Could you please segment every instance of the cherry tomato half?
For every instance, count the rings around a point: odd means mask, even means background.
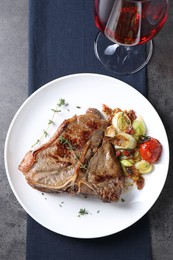
[[[150,163],[155,163],[160,157],[162,150],[162,146],[160,142],[156,139],[155,138],[151,138],[145,142],[141,144],[140,145],[139,151],[142,158],[143,159]]]

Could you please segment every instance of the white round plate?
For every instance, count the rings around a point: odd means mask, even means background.
[[[146,98],[136,90],[123,82],[111,77],[94,74],[76,74],[63,77],[55,80],[43,86],[29,97],[20,108],[16,114],[10,126],[7,136],[5,146],[5,166],[9,182],[13,191],[19,202],[28,214],[39,223],[45,227],[57,233],[71,237],[82,238],[96,238],[116,233],[130,226],[141,218],[152,206],[160,195],[165,182],[168,170],[169,158],[169,149],[167,136],[162,122],[156,111]],[[117,203],[105,203],[95,198],[86,198],[78,196],[71,196],[67,194],[44,194],[32,188],[27,184],[23,175],[18,169],[18,165],[26,153],[41,135],[48,124],[48,120],[52,117],[53,110],[61,97],[70,105],[63,108],[61,112],[57,114],[54,120],[56,124],[52,125],[48,132],[52,136],[60,123],[64,120],[76,114],[80,114],[85,113],[86,109],[90,107],[95,107],[102,111],[102,104],[105,104],[112,108],[133,109],[137,114],[142,116],[146,124],[148,130],[147,134],[158,139],[162,143],[163,149],[161,158],[157,164],[155,164],[153,172],[145,176],[145,185],[143,189],[139,191],[135,186],[122,195],[122,199]],[[79,209],[84,209],[89,213],[79,217]]]

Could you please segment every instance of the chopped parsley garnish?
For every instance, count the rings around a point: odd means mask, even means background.
[[[60,201],[59,207],[62,207],[63,203],[64,204],[63,200],[61,203]]]
[[[59,98],[59,103],[56,104],[60,107],[63,106],[68,106],[68,103],[66,103],[65,99],[61,98],[60,100]]]
[[[81,208],[78,213],[78,216],[85,215],[89,214],[88,213],[88,212],[85,208]]]

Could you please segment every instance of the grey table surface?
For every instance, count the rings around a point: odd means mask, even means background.
[[[8,129],[11,121],[17,110],[27,97],[28,65],[28,0],[0,0],[0,124],[1,128],[0,141],[0,182],[1,186],[0,191],[0,260],[25,259],[26,231],[26,213],[16,199],[11,189],[6,176],[3,154],[6,135]],[[166,24],[160,33],[154,38],[154,52],[151,60],[148,66],[148,88],[149,100],[158,112],[165,126],[168,136],[170,145],[172,149],[173,135],[173,46],[172,42],[173,40],[173,4],[170,0],[169,7],[169,16]],[[163,190],[159,198],[149,212],[150,220],[153,258],[153,260],[173,260],[173,171],[173,160],[171,155],[170,166],[167,180]]]

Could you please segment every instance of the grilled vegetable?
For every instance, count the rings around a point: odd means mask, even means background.
[[[135,131],[134,137],[138,140],[140,136],[144,136],[146,133],[146,129],[144,121],[142,117],[140,116],[138,116],[134,121],[132,125],[132,126]]]
[[[112,123],[115,128],[119,134],[120,131],[121,132],[125,132],[127,128],[131,127],[131,121],[130,119],[125,112],[120,112],[116,113],[112,120]]]
[[[144,160],[142,160],[140,161],[135,164],[135,168],[140,171],[139,172],[139,173],[144,174],[151,172],[153,168],[153,165]]]
[[[116,130],[113,125],[110,125],[110,127],[109,125],[105,131],[105,136],[110,137],[115,137],[116,134]]]
[[[132,162],[129,160],[124,159],[120,161],[120,162],[123,168],[124,167],[129,167],[133,166]]]
[[[113,143],[115,147],[115,149],[132,149],[136,148],[137,144],[137,141],[136,140],[132,135],[124,133],[118,133],[120,134],[116,134],[114,139]]]

